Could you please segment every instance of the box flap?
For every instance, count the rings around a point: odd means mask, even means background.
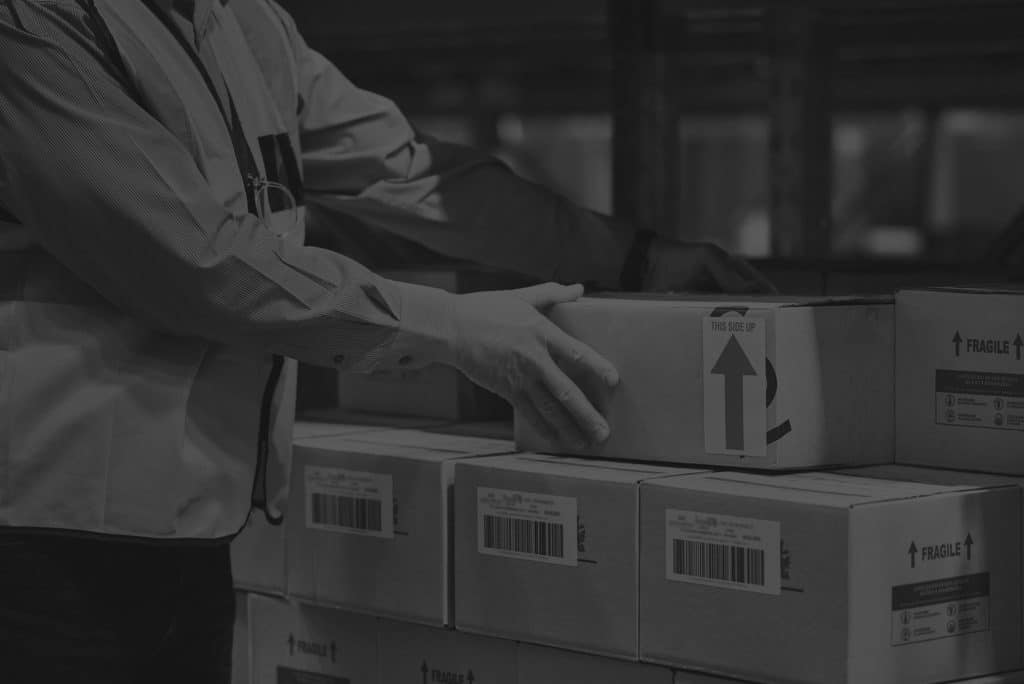
[[[971,286],[936,286],[920,288],[910,288],[898,291],[901,293],[906,292],[941,292],[950,293],[990,295],[994,294],[1005,295],[1020,295],[1024,294],[1024,283],[1000,283],[988,285],[982,284]]]
[[[520,453],[480,459],[463,465],[467,467],[481,467],[519,472],[543,474],[581,479],[625,483],[636,483],[650,479],[671,476],[682,476],[708,472],[707,470],[655,465],[644,465],[613,461],[599,460],[531,453]]]
[[[304,452],[314,452],[322,454],[358,454],[404,458],[421,461],[440,462],[452,459],[488,455],[496,452],[482,452],[469,448],[435,448],[410,444],[379,442],[362,439],[367,433],[356,433],[354,434],[332,435],[306,439],[296,442],[294,446],[296,458]]]
[[[908,465],[886,464],[887,465],[869,466],[843,469],[839,472],[855,476],[927,483],[933,484],[975,487],[1024,486],[1024,478],[976,472],[951,470]]]
[[[348,435],[354,442],[363,442],[384,445],[389,445],[481,455],[512,453],[516,451],[514,443],[510,440],[436,432],[414,429],[383,429]]]
[[[890,501],[976,490],[975,486],[930,484],[898,480],[886,480],[854,476],[842,473],[829,473],[823,472],[769,475],[734,472],[720,472],[703,474],[685,478],[665,478],[652,482],[649,486],[674,488],[819,506],[845,508]]]
[[[748,296],[703,294],[697,295],[673,293],[630,293],[602,292],[587,295],[576,302],[586,304],[588,300],[632,302],[639,303],[644,302],[673,303],[688,308],[743,307],[753,309],[773,309],[799,307],[874,305],[892,304],[893,296],[812,296],[790,295],[768,295],[752,297]]]
[[[373,431],[381,428],[368,425],[353,424],[330,422],[302,421],[295,421],[293,429],[293,439],[297,440],[314,437],[353,433],[354,432]]]

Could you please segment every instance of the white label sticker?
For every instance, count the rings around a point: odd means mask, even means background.
[[[780,522],[736,517],[692,511],[668,509],[666,513],[666,579],[777,595],[781,593],[780,539]]]
[[[478,549],[481,554],[524,559],[561,565],[577,566],[577,499],[570,497],[478,487],[477,492],[478,503],[477,508]]]
[[[766,333],[764,320],[745,316],[726,315],[719,317],[705,317],[703,324],[702,354],[703,358],[704,419],[705,448],[707,453],[738,455],[765,456],[767,452],[766,361]]]
[[[1024,375],[1018,374],[936,369],[935,423],[941,425],[1024,431]]]
[[[385,538],[394,538],[393,509],[393,481],[391,475],[327,467],[305,466],[306,504],[306,526],[311,529]]]
[[[892,587],[892,622],[891,645],[896,646],[984,631],[990,629],[990,590],[988,573],[971,574]]]

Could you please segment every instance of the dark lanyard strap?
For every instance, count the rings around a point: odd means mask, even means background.
[[[222,101],[212,77],[195,48],[193,47],[169,14],[161,9],[154,0],[141,0],[150,11],[165,27],[176,40],[191,60],[202,77],[214,100],[229,131],[235,155],[245,188],[249,213],[253,214],[257,213],[253,180],[258,179],[260,175],[250,147],[245,138],[243,129],[229,88],[225,88],[227,99],[227,109]]]
[[[229,130],[237,162],[242,175],[250,214],[257,214],[254,183],[259,177],[258,168],[247,141],[229,88],[225,88],[227,96],[227,109],[222,102],[210,74],[198,53],[178,27],[171,16],[156,5],[154,0],[142,0],[145,5],[176,39],[202,76]],[[267,477],[266,472],[270,446],[270,428],[273,400],[283,371],[284,361],[282,356],[274,354],[272,358],[271,370],[262,395],[258,428],[257,459],[251,496],[252,505],[263,510],[266,520],[273,525],[280,525],[284,518],[279,515],[272,515],[268,506]]]

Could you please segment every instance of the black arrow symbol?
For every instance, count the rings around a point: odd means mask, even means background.
[[[961,347],[962,339],[958,330],[957,330],[952,340],[955,346],[955,355],[959,358],[961,351]]]
[[[420,669],[422,676],[422,683],[427,684],[427,675],[429,671],[428,665],[424,659],[421,665]]]
[[[974,542],[970,533],[969,532],[965,540],[965,544],[967,555],[967,560],[969,561],[971,560],[972,548]]]
[[[744,450],[743,380],[744,376],[757,376],[756,372],[735,335],[731,335],[720,356],[710,372],[725,377],[725,402],[726,448],[730,450]]]
[[[330,644],[331,656],[331,661],[332,663],[336,662],[336,652],[337,648],[336,646],[336,642],[332,640]]]
[[[911,559],[911,568],[916,568],[916,554],[918,550],[914,542],[912,541],[908,550],[908,554],[910,555]]]
[[[287,642],[289,646],[289,655],[292,656],[294,655],[294,650],[295,640],[293,634],[290,633],[288,637]]]
[[[469,669],[467,676],[467,683],[471,684],[475,681],[475,677],[473,671]]]
[[[1024,340],[1019,332],[1015,338],[1013,342],[1016,349],[1016,360],[1022,360],[1022,349],[1024,349]]]

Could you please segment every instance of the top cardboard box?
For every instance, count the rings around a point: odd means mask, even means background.
[[[597,350],[618,368],[622,383],[613,390],[591,386],[576,378],[608,420],[613,434],[603,446],[589,449],[572,449],[546,441],[517,416],[516,440],[521,449],[619,459],[766,469],[788,469],[892,462],[893,311],[890,299],[772,297],[752,299],[630,295],[587,298],[554,307],[549,316],[557,325]]]
[[[897,295],[896,318],[896,462],[1016,475],[1024,475],[1024,287],[982,288],[978,287],[902,291]]]

